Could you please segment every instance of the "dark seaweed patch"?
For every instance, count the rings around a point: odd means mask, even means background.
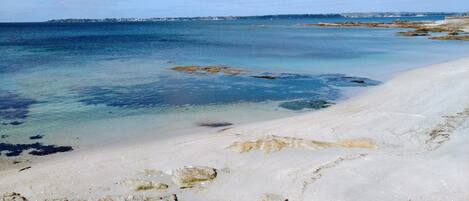
[[[198,126],[205,127],[210,127],[214,128],[223,127],[234,125],[232,123],[228,122],[201,122],[203,123],[199,123]]]
[[[11,125],[15,126],[23,124],[25,122],[17,121],[14,121],[10,122],[3,122],[2,125],[8,126],[6,125]]]
[[[328,101],[322,100],[297,100],[293,101],[285,102],[279,104],[279,108],[280,107],[291,110],[295,110],[312,109],[321,109],[326,108],[332,105],[333,103]]]
[[[262,79],[267,79],[274,80],[278,78],[274,76],[264,75],[255,75],[257,76],[253,76],[251,77]]]
[[[16,144],[0,143],[0,156],[4,151],[5,153],[4,154],[8,157],[18,156],[24,152],[24,151],[29,150],[33,150],[28,153],[31,155],[42,156],[62,152],[66,152],[71,151],[74,149],[70,146],[66,146],[46,145],[41,144],[43,143],[21,144]]]
[[[4,139],[10,136],[8,135],[2,135],[1,134],[0,139]]]
[[[14,126],[19,125],[20,125],[24,123],[25,122],[16,121],[12,121],[14,122],[10,122],[10,125],[16,125]]]
[[[39,135],[30,136],[29,139],[34,140],[41,139],[45,136],[43,135],[41,135],[37,134]]]
[[[27,166],[27,167],[22,168],[17,172],[22,172],[23,171],[31,168],[31,166]]]
[[[24,119],[28,117],[29,109],[29,107],[33,104],[37,103],[35,100],[23,97],[20,96],[20,95],[8,92],[4,92],[0,91],[0,118],[13,120],[16,119]],[[23,122],[16,121],[9,123],[13,125],[18,125],[22,123]]]
[[[262,79],[276,80],[277,79],[289,79],[293,80],[300,79],[318,79],[317,77],[309,75],[298,74],[292,73],[275,73],[266,72],[258,74],[252,76],[252,77]]]

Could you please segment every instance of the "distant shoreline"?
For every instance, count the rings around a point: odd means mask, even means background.
[[[287,19],[310,18],[336,18],[340,17],[345,18],[367,18],[376,17],[380,18],[403,17],[416,17],[439,16],[468,16],[469,12],[376,12],[362,13],[356,12],[358,13],[341,13],[319,14],[289,14],[267,15],[243,16],[209,16],[187,17],[165,17],[143,18],[81,18],[56,19],[52,19],[44,22],[49,23],[87,23],[110,22],[148,22],[171,21],[209,21],[226,20],[249,19]]]

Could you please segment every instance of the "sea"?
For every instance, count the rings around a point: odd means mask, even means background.
[[[398,73],[408,70],[464,57],[469,55],[469,43],[462,41],[444,41],[430,40],[426,37],[410,37],[400,36],[395,33],[406,29],[313,27],[304,25],[322,22],[364,21],[369,22],[391,22],[395,20],[443,20],[445,16],[358,18],[307,16],[300,17],[285,16],[272,18],[247,18],[220,20],[182,20],[151,22],[39,23],[0,23],[0,158],[36,158],[61,152],[82,151],[162,139],[176,136],[207,132],[216,132],[238,125],[297,115],[329,107],[389,80]],[[176,66],[222,66],[243,70],[240,75],[179,72],[171,69]]]

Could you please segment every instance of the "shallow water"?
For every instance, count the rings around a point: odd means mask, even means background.
[[[209,130],[214,128],[201,128],[196,125],[206,122],[225,122],[237,124],[294,115],[305,110],[323,108],[317,103],[334,102],[344,97],[344,88],[364,87],[378,84],[397,72],[430,64],[467,56],[469,45],[463,41],[435,41],[420,37],[412,38],[396,36],[397,29],[333,28],[305,27],[305,23],[348,21],[343,18],[301,18],[297,19],[248,19],[221,21],[210,21],[130,23],[49,24],[45,23],[0,24],[0,126],[1,143],[41,147],[29,138],[36,135],[45,135],[39,141],[44,144],[71,145],[76,149],[87,148],[145,138],[155,139]],[[250,73],[237,76],[188,74],[171,71],[170,68],[178,65],[225,65],[246,70]],[[391,21],[397,18],[368,18],[352,20],[373,21]],[[404,18],[410,20],[436,20],[444,17]],[[279,79],[264,79],[252,77],[256,75],[273,75]]]

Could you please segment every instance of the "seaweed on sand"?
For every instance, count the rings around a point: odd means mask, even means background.
[[[70,146],[66,146],[46,145],[41,144],[43,143],[22,144],[18,144],[0,143],[0,155],[4,152],[5,152],[5,156],[10,157],[17,156],[21,155],[24,151],[31,150],[28,154],[37,156],[41,156],[53,154],[61,152],[66,152],[71,151],[74,149]]]

